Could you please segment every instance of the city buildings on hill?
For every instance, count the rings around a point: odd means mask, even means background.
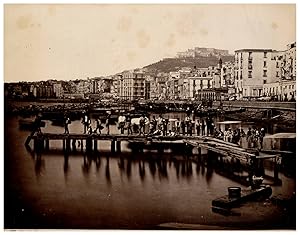
[[[218,57],[223,56],[228,56],[229,54],[228,50],[223,50],[212,48],[204,48],[196,47],[193,49],[188,49],[188,50],[183,52],[179,52],[177,53],[177,57],[179,58],[194,57],[192,58],[199,57],[205,57],[214,56]]]
[[[201,100],[205,99],[216,100],[220,100],[235,96],[237,99],[267,97],[279,100],[293,100],[296,96],[296,43],[287,44],[287,49],[283,51],[277,51],[270,49],[240,49],[235,51],[234,61],[223,63],[221,58],[216,66],[210,66],[206,68],[186,67],[180,67],[177,71],[153,73],[145,69],[137,69],[130,71],[125,71],[112,76],[102,76],[84,79],[79,79],[68,81],[62,81],[52,80],[36,82],[24,82],[5,84],[5,95],[9,97],[22,98],[90,98],[94,99],[109,98],[117,98],[127,100],[137,100],[144,99],[161,100],[165,99],[176,100],[180,99],[187,100]],[[210,48],[197,48],[188,50],[188,54],[199,55],[203,56],[209,53],[215,55],[227,55],[229,51]]]

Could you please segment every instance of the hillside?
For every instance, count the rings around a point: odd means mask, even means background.
[[[196,66],[198,68],[205,68],[209,66],[215,66],[218,64],[219,58],[215,56],[211,56],[209,57],[200,57],[192,58],[194,57],[182,58],[166,58],[157,62],[144,67],[145,68],[152,72],[165,72],[178,71],[180,68],[185,67],[192,67]],[[221,58],[223,62],[232,61],[234,61],[234,56],[223,56]]]

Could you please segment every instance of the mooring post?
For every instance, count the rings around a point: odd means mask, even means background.
[[[94,152],[98,152],[98,141],[95,137],[94,140]]]
[[[49,151],[49,138],[45,138],[45,147],[46,151]]]
[[[66,151],[69,151],[67,152],[71,151],[71,139],[68,137],[67,136],[66,143]]]
[[[92,151],[92,137],[90,136],[89,135],[86,139],[86,152],[91,153]]]
[[[119,139],[117,142],[116,140],[116,144],[117,152],[120,153],[121,151],[121,142]]]
[[[115,141],[113,138],[111,141],[111,152],[114,153],[115,153]]]
[[[274,180],[275,182],[279,180],[278,173],[279,173],[278,170],[278,164],[280,159],[279,156],[276,156],[274,160],[275,160],[274,165]]]
[[[202,158],[201,147],[198,147],[198,162],[201,162]]]
[[[65,138],[62,139],[63,143],[63,151],[67,150],[66,149],[66,147]]]

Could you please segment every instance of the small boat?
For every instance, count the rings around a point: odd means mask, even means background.
[[[229,187],[228,190],[228,195],[223,196],[212,201],[212,205],[213,207],[222,208],[232,208],[238,206],[242,203],[249,201],[255,200],[261,198],[267,198],[271,196],[272,194],[272,188],[268,185],[262,185],[258,188],[252,189],[245,189],[241,190],[241,188],[237,187]]]

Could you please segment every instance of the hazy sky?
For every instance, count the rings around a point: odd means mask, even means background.
[[[235,49],[248,48],[268,48],[280,50],[285,50],[287,44],[295,41],[296,35],[296,9],[295,4],[287,5],[217,5],[211,5],[4,5],[4,71],[5,81],[33,81],[51,79],[67,80],[105,75],[111,75],[124,70],[142,67],[166,57],[175,56],[176,52],[195,47],[212,47],[220,49],[228,49],[232,54]]]

